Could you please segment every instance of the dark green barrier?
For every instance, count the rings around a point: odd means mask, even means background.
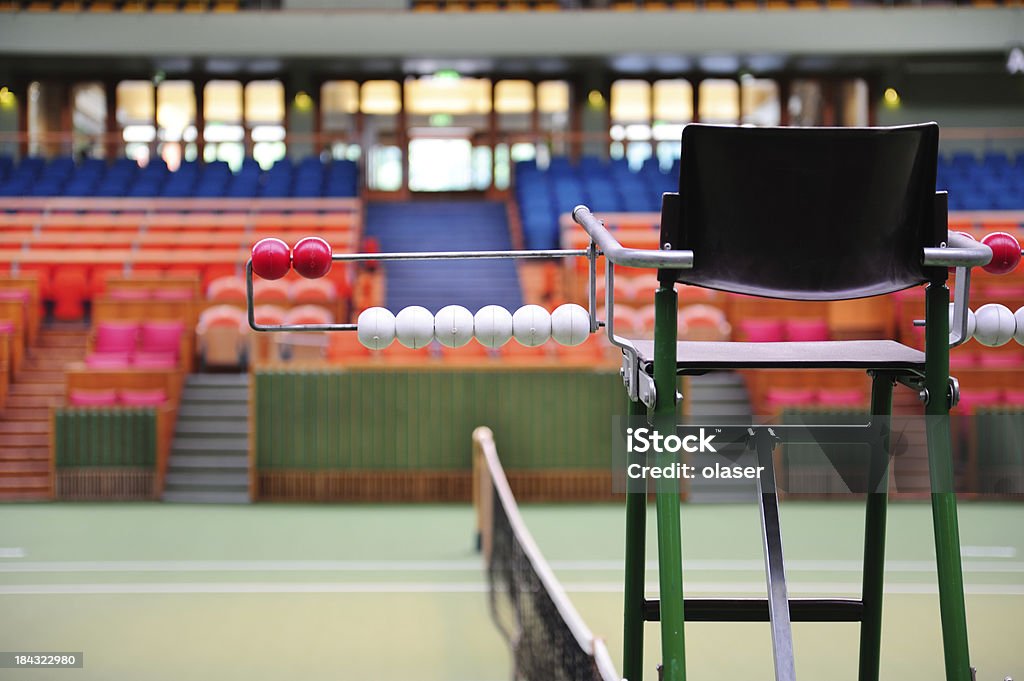
[[[121,408],[109,408],[101,409],[68,407],[56,409],[54,418],[55,459],[57,468],[155,468],[157,456],[157,415],[155,409]]]
[[[503,462],[507,469],[532,470],[559,469],[607,469],[610,465],[612,416],[624,412],[623,384],[616,371],[510,369],[506,370],[439,369],[421,370],[329,370],[314,372],[264,371],[255,375],[256,465],[261,471],[430,470],[467,471],[471,468],[471,433],[480,424],[490,427],[501,446]]]
[[[1003,494],[1024,494],[1024,409],[1007,407],[1003,408],[979,408],[973,420],[974,435],[976,439],[975,463],[977,467],[978,491],[982,493]]]

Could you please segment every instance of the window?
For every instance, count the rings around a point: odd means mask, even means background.
[[[149,144],[156,139],[155,120],[155,103],[154,84],[149,81],[121,81],[117,86],[115,94],[116,102],[116,120],[122,131],[122,137],[125,143],[125,156],[135,160],[144,167],[149,161]]]
[[[728,79],[706,79],[699,84],[699,117],[701,122],[712,123],[734,124],[739,122],[739,86],[736,81]]]
[[[386,191],[396,191],[402,188],[404,171],[402,150],[398,145],[398,122],[397,113],[402,109],[401,86],[395,81],[376,80],[364,82],[360,90],[360,106],[364,116],[364,134],[369,143],[366,168],[368,189]]]
[[[253,144],[252,155],[264,170],[272,167],[275,162],[285,157],[286,147],[284,142],[286,131],[284,126],[285,116],[285,93],[283,84],[279,81],[254,81],[247,84],[244,91],[244,112],[245,124],[249,128]]]
[[[758,79],[751,76],[741,77],[742,123],[747,124],[770,126],[779,125],[781,118],[781,105],[778,84],[772,79]]]
[[[195,118],[196,114],[196,103],[193,83],[185,80],[162,81],[157,87],[157,103],[156,116],[157,124],[158,154],[172,171],[177,169],[183,160],[196,160],[196,147],[194,143],[196,138]]]
[[[215,81],[208,82],[204,91],[205,144],[204,151],[204,161],[209,162],[218,160],[227,162],[233,170],[238,170],[245,156],[243,118],[244,101],[242,84],[237,81]]]

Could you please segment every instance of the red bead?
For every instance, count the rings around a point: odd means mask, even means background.
[[[275,238],[265,238],[256,243],[252,249],[252,268],[254,273],[262,279],[275,280],[284,277],[288,272],[291,265],[291,253],[287,244],[282,240]]]
[[[993,257],[989,264],[982,266],[984,270],[992,274],[1000,275],[1012,272],[1021,260],[1021,246],[1017,239],[1012,235],[1005,232],[996,232],[987,235],[982,239],[982,243],[990,247],[993,252]]]
[[[306,278],[313,279],[323,277],[330,271],[332,264],[332,251],[330,246],[324,239],[317,237],[305,237],[295,244],[292,253],[293,267],[298,274]]]

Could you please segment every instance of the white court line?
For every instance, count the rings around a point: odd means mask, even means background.
[[[325,583],[298,583],[247,582],[243,583],[156,583],[112,584],[32,584],[0,586],[0,595],[104,595],[187,594],[330,594],[485,593],[489,587],[483,582],[432,583],[426,582],[389,583],[385,582]],[[688,593],[764,594],[764,584],[757,583],[690,582],[686,586]],[[807,583],[790,585],[791,594],[859,594],[861,586],[857,583]],[[969,595],[1024,596],[1024,585],[967,585],[964,592]],[[568,593],[597,593],[622,594],[622,583],[578,583],[570,582],[563,585]],[[891,594],[932,595],[937,594],[936,584],[906,583],[886,585],[885,592]]]
[[[18,547],[0,547],[0,559],[20,559],[25,557],[26,555],[24,548]]]
[[[479,560],[229,560],[169,560],[127,561],[36,561],[0,562],[0,573],[153,572],[465,572],[478,572],[484,568]],[[764,565],[762,560],[684,560],[684,570],[722,572],[763,572]],[[787,572],[860,572],[863,566],[860,560],[791,560],[786,563]],[[554,560],[549,562],[553,570],[588,572],[623,571],[623,560]],[[969,573],[1024,573],[1024,561],[963,561],[963,571]],[[935,563],[930,561],[893,560],[886,563],[886,571],[896,573],[935,573]],[[657,561],[647,561],[647,570],[657,570]]]

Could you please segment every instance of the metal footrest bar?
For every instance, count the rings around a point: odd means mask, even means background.
[[[684,613],[686,622],[770,622],[768,600],[763,598],[685,598],[684,603]],[[863,602],[857,599],[789,599],[790,619],[794,622],[860,622],[863,614]],[[660,621],[660,601],[656,599],[644,599],[643,612],[645,621]]]

